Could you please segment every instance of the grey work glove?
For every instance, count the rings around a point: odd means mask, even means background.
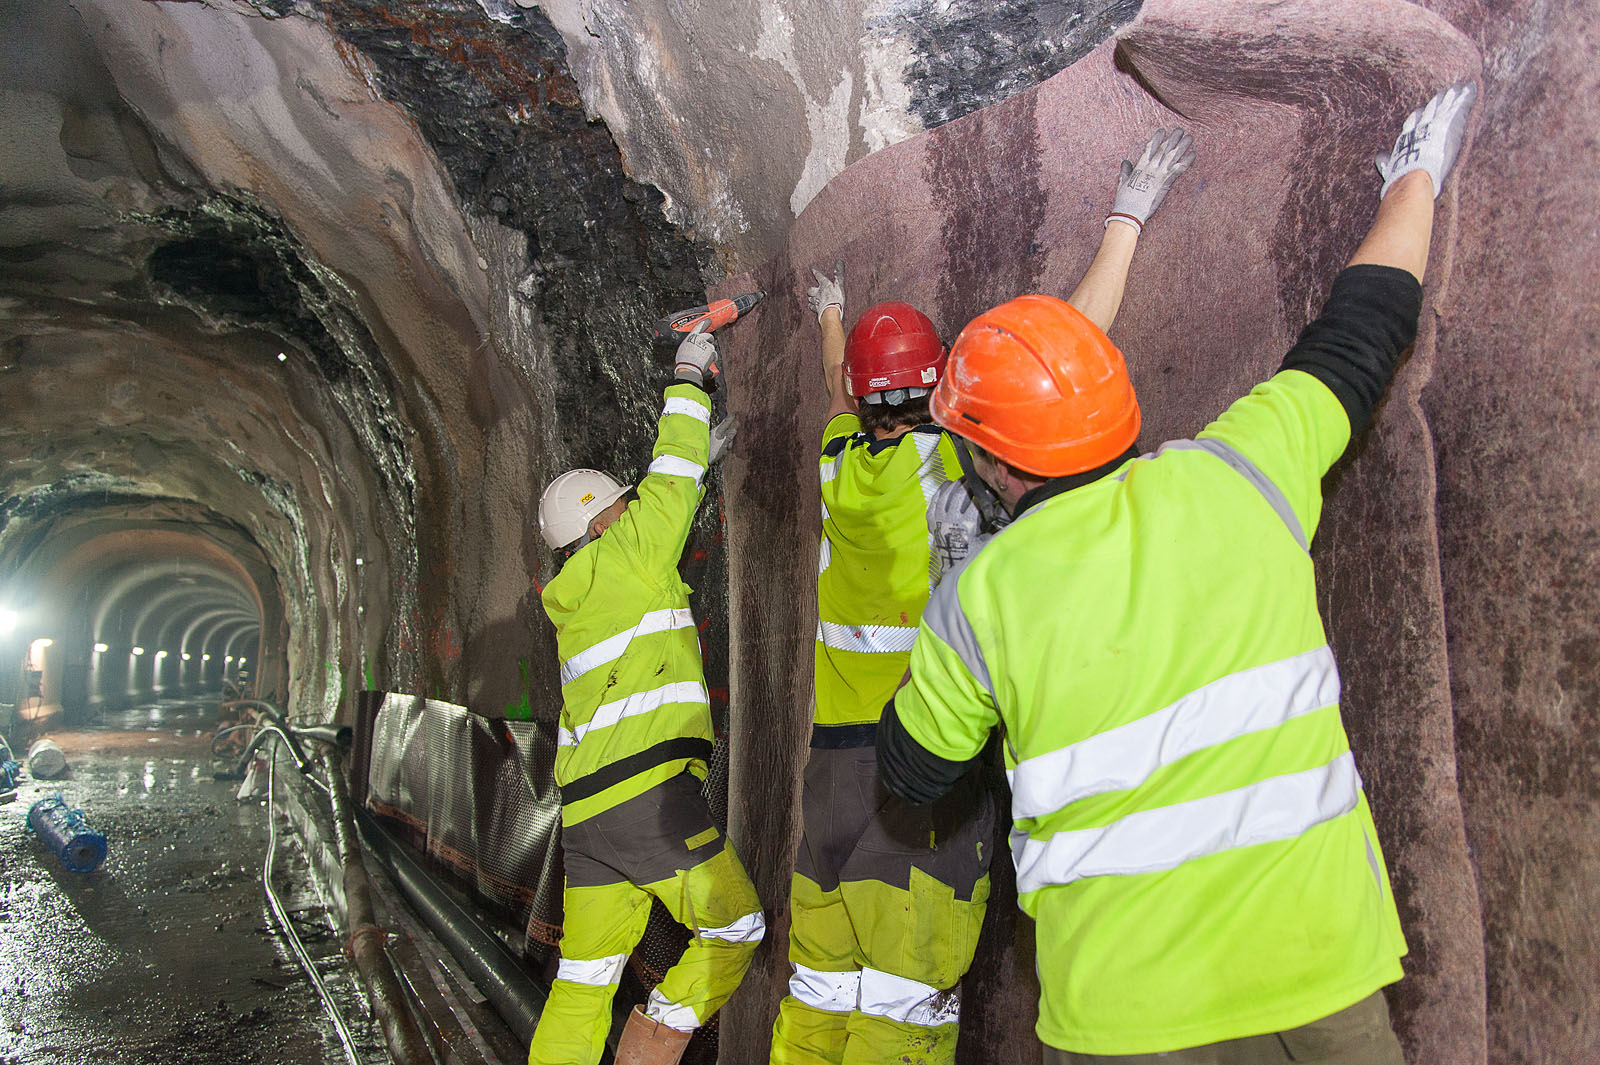
[[[927,509],[927,520],[932,542],[932,576],[935,586],[978,551],[993,536],[983,531],[980,513],[963,481],[948,481],[935,491]]]
[[[707,322],[701,321],[677,348],[675,370],[677,380],[709,390],[712,384],[720,374],[714,342],[706,332]]]
[[[1181,129],[1176,128],[1169,132],[1159,128],[1148,142],[1137,163],[1126,160],[1122,162],[1117,192],[1107,223],[1114,221],[1126,222],[1141,232],[1144,225],[1159,206],[1176,180],[1195,161],[1196,153],[1192,150],[1193,138]]]
[[[1407,117],[1392,151],[1380,152],[1376,159],[1376,165],[1384,180],[1380,195],[1380,200],[1399,178],[1417,170],[1426,170],[1432,179],[1435,199],[1442,190],[1443,183],[1453,166],[1465,135],[1467,121],[1476,93],[1475,84],[1462,82],[1445,89]]]
[[[737,431],[736,415],[730,414],[710,430],[709,464],[714,465],[730,450]]]
[[[807,289],[808,304],[820,323],[823,313],[830,307],[837,307],[842,321],[844,312],[844,299],[842,289],[842,279],[843,267],[842,260],[836,260],[833,279],[827,278],[817,267],[810,268],[818,284]]]

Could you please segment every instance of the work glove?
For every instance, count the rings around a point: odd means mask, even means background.
[[[679,345],[676,352],[675,376],[678,381],[691,384],[709,391],[721,372],[717,362],[717,353],[712,338],[706,334],[708,323],[702,319]]]
[[[980,512],[962,480],[946,482],[935,491],[927,509],[927,521],[930,533],[932,550],[932,574],[935,585],[960,566],[993,537],[984,531]]]
[[[1159,128],[1148,142],[1137,164],[1127,160],[1122,161],[1117,193],[1107,223],[1118,221],[1131,225],[1141,233],[1144,225],[1159,206],[1176,180],[1195,160],[1196,154],[1192,149],[1193,138],[1181,129],[1176,128],[1169,132]]]
[[[1442,190],[1443,183],[1453,166],[1465,135],[1467,121],[1476,93],[1475,84],[1463,82],[1452,86],[1436,95],[1407,118],[1392,151],[1380,152],[1376,158],[1376,165],[1384,180],[1380,195],[1380,200],[1399,178],[1417,170],[1426,170],[1432,179],[1435,199]]]
[[[709,464],[714,465],[730,450],[737,431],[736,415],[730,414],[711,429],[710,435]]]
[[[824,312],[831,307],[837,308],[842,322],[844,311],[844,299],[842,289],[842,279],[843,267],[842,260],[836,260],[834,276],[831,280],[814,266],[810,269],[818,284],[807,289],[808,304],[820,323]]]

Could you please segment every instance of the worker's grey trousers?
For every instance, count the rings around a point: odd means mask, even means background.
[[[1381,990],[1354,1005],[1315,1022],[1287,1031],[1226,1041],[1163,1053],[1127,1055],[1096,1055],[1071,1052],[1045,1045],[1042,1065],[1303,1065],[1405,1065],[1401,1049],[1392,1029],[1384,996]]]

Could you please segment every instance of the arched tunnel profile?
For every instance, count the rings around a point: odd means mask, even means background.
[[[281,634],[281,602],[269,582],[265,598],[255,580],[272,576],[259,549],[236,529],[212,528],[176,513],[166,520],[129,518],[126,510],[101,504],[84,513],[51,514],[50,529],[18,530],[37,546],[17,561],[8,594],[15,638],[31,647],[41,639],[50,641],[37,661],[35,707],[22,706],[21,716],[37,727],[42,708],[60,709],[67,724],[96,711],[161,697],[187,696],[241,683],[241,672],[262,692],[275,692],[284,675],[281,635],[269,661],[262,661],[264,621]],[[263,603],[272,603],[272,618],[265,615]]]
[[[520,1062],[556,979],[617,987],[609,1014],[569,1034],[609,1062],[633,1007],[661,998],[691,937],[659,898],[601,922],[644,933],[575,967],[563,888],[583,882],[581,732],[562,706],[582,677],[543,600],[564,565],[539,532],[540,494],[565,470],[600,469],[628,487],[682,459],[658,425],[737,416],[731,451],[707,473],[674,579],[664,563],[656,615],[704,692],[710,736],[679,737],[717,828],[749,872],[766,930],[739,988],[687,1044],[685,1063],[768,1062],[780,1002],[791,987],[791,882],[802,840],[817,693],[818,579],[830,561],[817,466],[831,412],[811,270],[842,263],[843,325],[880,300],[911,302],[948,346],[979,313],[1026,292],[1067,297],[1095,260],[1127,161],[1161,128],[1192,133],[1197,159],[1141,228],[1111,329],[1140,399],[1140,451],[1191,438],[1275,371],[1374,222],[1382,180],[1372,164],[1413,109],[1458,81],[1478,88],[1456,167],[1436,202],[1418,331],[1370,425],[1325,478],[1310,555],[1350,747],[1408,950],[1383,996],[1406,1061],[1442,1065],[1600,1065],[1600,298],[1600,3],[1587,0],[768,0],[691,4],[660,0],[12,0],[0,12],[0,609],[0,1062]],[[1042,1065],[1039,974],[1066,970],[1019,908],[1003,743],[994,743],[978,772],[999,807],[989,903],[960,989],[959,1042],[894,1061]],[[653,333],[671,312],[759,290],[764,299],[713,335],[723,376],[710,401],[663,397],[678,360]],[[105,837],[105,864],[76,873],[70,838]],[[1098,610],[1038,588],[1038,617]],[[1188,964],[1179,945],[1141,942],[1150,966]],[[631,695],[613,700],[615,723],[645,712]],[[1047,647],[1037,657],[1066,671],[1073,649]],[[596,576],[592,603],[624,586]]]

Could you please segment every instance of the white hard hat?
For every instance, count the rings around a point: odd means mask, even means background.
[[[541,534],[552,549],[563,548],[585,537],[594,518],[627,492],[628,488],[603,472],[590,469],[576,469],[560,475],[546,488],[539,502],[538,519]]]

